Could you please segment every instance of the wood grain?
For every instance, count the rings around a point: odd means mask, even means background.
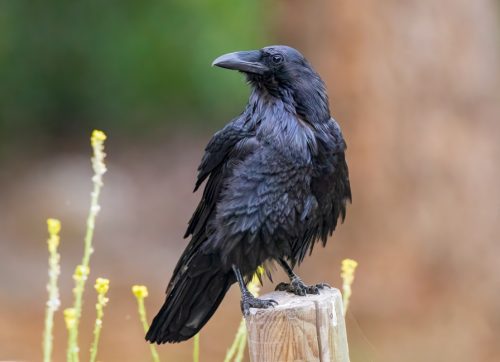
[[[251,362],[349,362],[348,348],[341,294],[338,289],[323,289],[319,295],[296,296],[285,292],[273,292],[260,297],[264,299],[274,299],[280,304],[274,308],[264,309],[250,309],[250,315],[246,317],[250,358]]]

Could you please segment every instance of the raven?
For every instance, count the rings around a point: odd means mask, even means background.
[[[213,62],[213,66],[235,70],[244,73],[252,89],[247,106],[243,112],[215,134],[206,147],[198,172],[195,191],[207,180],[200,203],[189,222],[185,237],[191,236],[191,240],[179,260],[166,291],[166,300],[154,319],[145,339],[154,343],[178,342],[189,339],[199,331],[215,312],[231,285],[238,281],[242,294],[241,309],[246,315],[250,308],[266,308],[274,305],[276,301],[254,298],[245,285],[259,266],[264,265],[267,271],[274,261],[283,267],[290,279],[290,283],[280,283],[276,288],[300,295],[315,294],[327,284],[306,285],[292,270],[320,239],[324,245],[336,227],[338,219],[345,219],[346,203],[352,201],[345,153],[346,145],[339,126],[330,115],[327,95],[324,83],[305,58],[296,50],[287,46],[270,46],[259,50],[243,51],[222,55]]]

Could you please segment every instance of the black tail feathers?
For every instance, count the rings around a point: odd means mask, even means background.
[[[184,341],[194,336],[206,323],[215,312],[229,288],[235,281],[234,276],[231,270],[227,271],[222,270],[220,260],[213,254],[208,255],[198,252],[187,261],[186,265],[181,265],[177,267],[167,290],[166,301],[154,319],[146,335],[146,340],[153,343],[172,343]]]

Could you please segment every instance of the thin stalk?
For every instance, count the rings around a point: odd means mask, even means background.
[[[148,295],[148,291],[146,287],[141,285],[135,285],[132,287],[132,291],[136,298],[138,305],[138,312],[141,323],[143,327],[144,332],[147,333],[149,326],[147,322],[146,309],[145,310],[144,300]],[[152,360],[155,362],[160,362],[160,359],[158,353],[154,344],[149,344],[150,351],[152,356]]]
[[[238,346],[238,348],[236,356],[234,360],[234,362],[241,362],[243,359],[247,341],[247,332],[246,327],[244,333],[240,336],[240,340]]]
[[[199,356],[200,344],[199,333],[198,333],[194,336],[193,347],[193,362],[199,362]]]
[[[45,323],[43,338],[43,362],[49,362],[52,360],[53,341],[53,326],[54,314],[58,309],[60,305],[59,292],[57,283],[60,272],[60,256],[57,250],[60,240],[59,234],[61,227],[60,221],[55,219],[48,219],[47,221],[49,236],[48,242],[49,258],[49,281],[47,285],[47,289],[49,297],[46,304]]]
[[[105,155],[104,150],[104,142],[106,135],[101,131],[94,130],[91,139],[91,144],[93,149],[92,166],[94,171],[93,182],[93,190],[91,194],[91,204],[87,220],[87,227],[84,242],[84,252],[81,264],[77,266],[73,277],[75,281],[75,288],[73,289],[74,297],[74,302],[73,307],[75,314],[75,322],[69,330],[68,345],[67,349],[68,351],[69,362],[79,362],[78,331],[83,301],[83,295],[89,270],[90,257],[93,252],[92,242],[95,226],[95,220],[100,209],[98,201],[101,189],[103,185],[102,181],[102,177],[106,170],[104,162]]]
[[[240,348],[242,337],[246,342],[246,333],[247,333],[245,320],[246,319],[242,318],[236,334],[232,344],[228,350],[224,359],[224,362],[228,362],[232,361],[235,356],[237,356],[241,348],[241,346]],[[243,349],[244,351],[244,347],[243,345]]]
[[[232,344],[228,350],[225,357],[224,362],[229,362],[234,359],[235,362],[241,362],[243,358],[243,354],[246,346],[247,338],[247,334],[246,323],[244,318],[242,318],[235,337]],[[263,267],[260,266],[254,274],[251,281],[247,285],[248,290],[255,296],[257,297],[259,293],[260,289],[260,279],[264,271]]]
[[[102,278],[98,278],[94,286],[98,294],[97,298],[96,309],[96,319],[93,332],[93,341],[91,345],[90,352],[90,362],[95,362],[96,360],[99,342],[100,334],[102,327],[103,318],[104,314],[104,308],[109,300],[106,296],[106,294],[109,289],[109,280]]]

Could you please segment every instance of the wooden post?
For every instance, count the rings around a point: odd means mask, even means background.
[[[289,361],[302,362],[349,362],[348,348],[341,293],[336,289],[325,288],[317,295],[297,296],[284,292],[274,292],[261,296],[262,299],[274,299],[280,304],[274,308],[264,309],[250,309],[250,315],[246,317],[250,358],[251,362],[285,362]]]

